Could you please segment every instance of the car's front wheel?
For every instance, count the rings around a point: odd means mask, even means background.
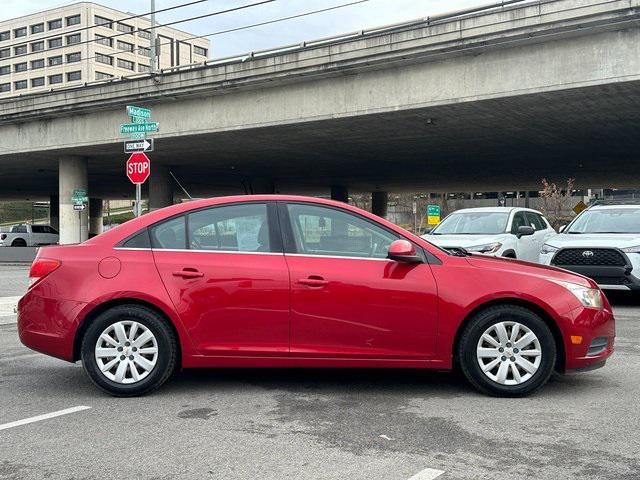
[[[547,325],[536,313],[523,307],[512,305],[502,305],[488,308],[478,313],[468,324],[461,337],[458,350],[458,358],[462,371],[471,384],[484,393],[497,396],[522,396],[530,394],[542,387],[552,375],[556,360],[556,345],[552,333]]]
[[[164,319],[151,309],[137,305],[121,305],[110,309],[102,313],[91,322],[84,335],[81,350],[81,356],[84,368],[91,379],[99,388],[115,396],[135,396],[145,394],[160,387],[171,375],[176,367],[178,350],[175,335]]]

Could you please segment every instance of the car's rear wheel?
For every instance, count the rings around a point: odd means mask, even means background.
[[[502,305],[488,308],[478,313],[469,323],[461,336],[458,351],[458,358],[462,371],[471,384],[482,392],[496,396],[523,396],[533,393],[544,385],[553,373],[556,359],[556,344],[552,333],[547,325],[536,313],[523,307],[512,305]]]
[[[27,245],[26,241],[23,239],[16,239],[12,242],[11,246],[14,247],[26,247]]]
[[[94,319],[88,327],[82,340],[81,355],[84,368],[91,379],[99,388],[115,396],[134,396],[146,394],[160,387],[172,375],[177,363],[177,342],[175,336],[165,320],[153,310],[137,305],[121,305],[107,310]]]

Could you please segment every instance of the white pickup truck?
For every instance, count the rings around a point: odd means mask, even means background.
[[[11,227],[9,232],[0,233],[0,247],[4,246],[19,247],[35,246],[57,244],[59,240],[59,233],[53,228],[47,225],[37,225],[19,224]]]

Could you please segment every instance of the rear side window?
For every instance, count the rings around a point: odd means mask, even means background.
[[[145,229],[134,236],[130,238],[125,242],[123,243],[122,248],[150,248],[151,246],[148,229],[147,231],[146,227]]]
[[[186,249],[187,247],[186,239],[185,218],[184,216],[180,216],[161,223],[151,228],[151,240],[152,248],[159,249]]]
[[[195,212],[188,215],[188,228],[189,248],[197,250],[254,252],[272,252],[266,204],[243,204],[239,205],[221,206]]]
[[[49,233],[45,230],[47,229],[43,226],[39,226],[36,225],[32,226],[32,233]]]

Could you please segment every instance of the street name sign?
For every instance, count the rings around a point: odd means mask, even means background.
[[[137,117],[141,118],[148,119],[151,117],[151,110],[146,108],[134,106],[128,106],[126,107],[127,113],[127,115],[131,117]]]
[[[159,124],[156,122],[151,122],[149,123],[137,123],[121,124],[120,129],[120,134],[131,134],[144,133],[157,132],[159,129]]]
[[[154,139],[142,139],[140,140],[134,140],[124,141],[124,153],[143,152],[149,152],[153,151],[154,147]]]
[[[144,183],[150,176],[150,161],[144,152],[136,152],[130,156],[126,163],[126,174],[128,178],[133,184],[140,185]]]
[[[72,194],[72,198],[71,199],[74,205],[82,205],[88,202],[87,190],[83,189],[75,189]]]

